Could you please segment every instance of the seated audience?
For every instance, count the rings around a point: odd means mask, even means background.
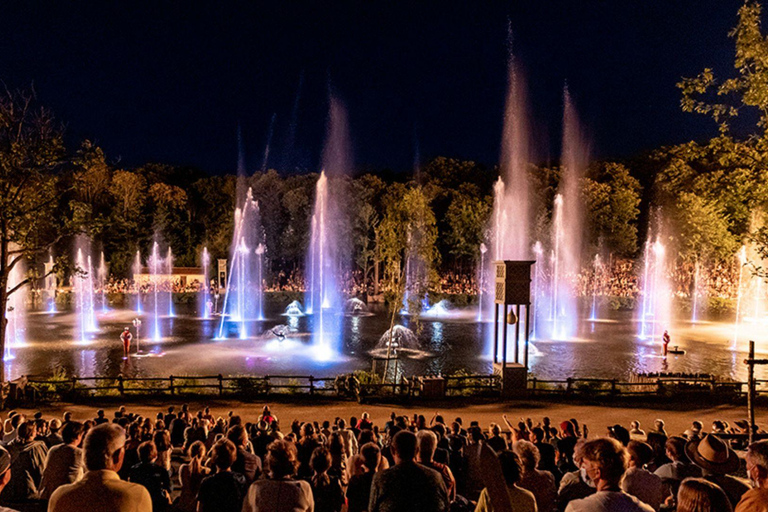
[[[212,461],[215,467],[215,474],[207,477],[202,480],[198,494],[198,512],[239,512],[243,507],[243,497],[246,485],[245,477],[241,474],[232,472],[231,468],[236,459],[237,450],[234,444],[227,439],[219,439],[212,448]]]
[[[255,481],[248,490],[243,507],[242,512],[312,512],[314,508],[314,501],[311,487],[307,481],[293,479],[298,467],[297,452],[294,444],[284,440],[278,440],[269,445],[266,458],[267,468],[267,477]]]
[[[528,441],[520,440],[513,444],[513,450],[518,456],[521,464],[522,474],[518,486],[529,491],[535,496],[537,505],[538,512],[552,512],[555,508],[557,494],[554,477],[550,472],[537,469],[540,455],[538,449],[535,445]]]
[[[316,512],[340,512],[345,501],[342,487],[338,478],[329,476],[327,472],[331,465],[331,457],[329,451],[323,446],[316,448],[311,457],[310,464],[313,471],[313,475],[310,480]]]
[[[653,512],[653,508],[621,490],[620,485],[628,464],[628,458],[626,450],[618,441],[608,438],[600,438],[585,442],[583,449],[583,458],[582,465],[587,479],[595,484],[596,493],[588,497],[570,502],[566,508],[566,512]]]
[[[53,492],[62,485],[73,483],[83,477],[83,454],[80,445],[84,436],[84,428],[82,423],[75,421],[69,421],[61,430],[62,443],[54,446],[48,451],[40,487],[40,499],[49,500]]]
[[[701,469],[704,478],[720,487],[725,493],[734,508],[744,495],[751,488],[745,482],[731,475],[739,469],[739,459],[736,453],[727,446],[720,438],[713,434],[708,434],[700,440],[691,440],[686,445],[686,453],[692,462]]]
[[[367,443],[361,447],[358,456],[362,458],[362,472],[357,473],[351,477],[347,488],[346,495],[348,503],[348,512],[365,512],[368,507],[372,482],[382,459],[380,447],[373,443]]]
[[[36,429],[34,421],[26,421],[18,425],[16,438],[7,445],[7,449],[11,456],[11,478],[0,496],[0,500],[4,503],[12,503],[37,498],[48,450],[44,442],[34,440],[36,436]]]
[[[653,450],[650,445],[637,441],[630,441],[627,447],[629,458],[628,468],[621,483],[621,489],[628,494],[634,496],[643,502],[651,506],[655,511],[659,510],[664,498],[663,484],[661,478],[645,469],[646,465],[653,460]]]
[[[497,454],[501,467],[502,473],[509,499],[509,509],[513,512],[536,512],[537,508],[535,496],[529,491],[518,486],[521,476],[521,467],[518,456],[513,451],[504,451]],[[492,512],[493,508],[487,487],[481,493],[474,512]]]
[[[676,512],[733,512],[733,509],[728,498],[722,489],[715,484],[702,478],[687,478],[680,484],[677,496],[677,503]]]
[[[404,430],[397,433],[392,440],[391,451],[395,463],[394,467],[375,474],[372,484],[368,512],[408,512],[416,510],[423,512],[443,512],[448,508],[449,504],[448,494],[441,475],[436,471],[419,465],[415,461],[417,443],[416,436],[411,432]]]
[[[142,485],[121,481],[117,473],[123,462],[125,438],[125,431],[117,425],[107,423],[94,427],[87,433],[84,443],[84,458],[87,471],[81,480],[75,483],[64,485],[55,490],[50,499],[48,508],[49,512],[146,512],[152,512],[152,502],[148,491]]]
[[[145,441],[140,445],[138,450],[140,462],[132,467],[129,473],[129,481],[144,486],[149,492],[152,500],[153,510],[162,512],[167,509],[170,502],[171,483],[168,471],[158,464],[158,451],[153,441]]]
[[[735,508],[735,512],[761,512],[768,511],[768,440],[763,440],[753,443],[748,446],[746,456],[746,466],[747,474],[755,487],[745,493]]]

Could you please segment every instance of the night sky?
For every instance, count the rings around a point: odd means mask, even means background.
[[[66,125],[70,143],[89,137],[103,147],[112,161],[127,168],[151,161],[198,166],[211,173],[234,172],[237,158],[237,128],[241,126],[249,169],[260,169],[271,126],[273,134],[268,167],[318,170],[330,89],[348,108],[355,163],[358,168],[409,171],[415,162],[441,155],[477,160],[490,165],[497,163],[505,92],[508,20],[512,28],[515,53],[527,70],[539,162],[558,159],[563,84],[567,82],[593,144],[597,158],[625,158],[657,146],[710,137],[717,131],[707,118],[681,112],[675,82],[708,66],[727,74],[732,72],[733,40],[726,35],[736,22],[741,0],[534,0],[503,2],[354,1],[194,2],[185,1],[27,2],[6,2],[0,11],[0,78],[11,88],[34,84],[39,97]]]

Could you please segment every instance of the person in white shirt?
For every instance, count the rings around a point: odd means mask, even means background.
[[[595,484],[597,492],[589,497],[572,501],[568,505],[565,512],[653,512],[653,508],[621,490],[620,485],[628,464],[628,456],[625,448],[617,440],[606,438],[599,438],[584,443],[582,465],[584,477]]]

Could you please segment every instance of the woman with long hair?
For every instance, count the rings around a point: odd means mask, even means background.
[[[243,512],[308,512],[314,510],[314,501],[311,487],[308,482],[294,479],[298,465],[296,446],[289,442],[282,440],[271,443],[268,447],[266,460],[267,464],[267,478],[256,480],[249,488],[243,507]]]
[[[332,459],[330,453],[326,447],[318,447],[313,452],[310,460],[310,464],[313,471],[313,475],[310,481],[314,499],[316,512],[340,512],[344,503],[344,493],[338,477],[328,475]]]
[[[187,454],[190,461],[179,468],[179,480],[181,488],[181,494],[176,504],[179,509],[185,512],[196,512],[196,499],[202,480],[210,474],[210,469],[204,465],[203,461],[206,455],[206,448],[204,443],[200,441],[195,441],[189,448]]]

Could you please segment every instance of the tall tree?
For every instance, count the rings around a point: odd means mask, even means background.
[[[14,268],[25,260],[33,260],[48,251],[65,233],[64,226],[57,224],[60,216],[56,214],[62,193],[58,172],[65,157],[65,152],[61,128],[49,111],[37,105],[34,91],[5,91],[0,96],[0,353],[4,353],[6,339],[8,298],[29,284],[28,277],[10,286],[9,278]],[[0,365],[0,382],[5,381],[4,365]]]

